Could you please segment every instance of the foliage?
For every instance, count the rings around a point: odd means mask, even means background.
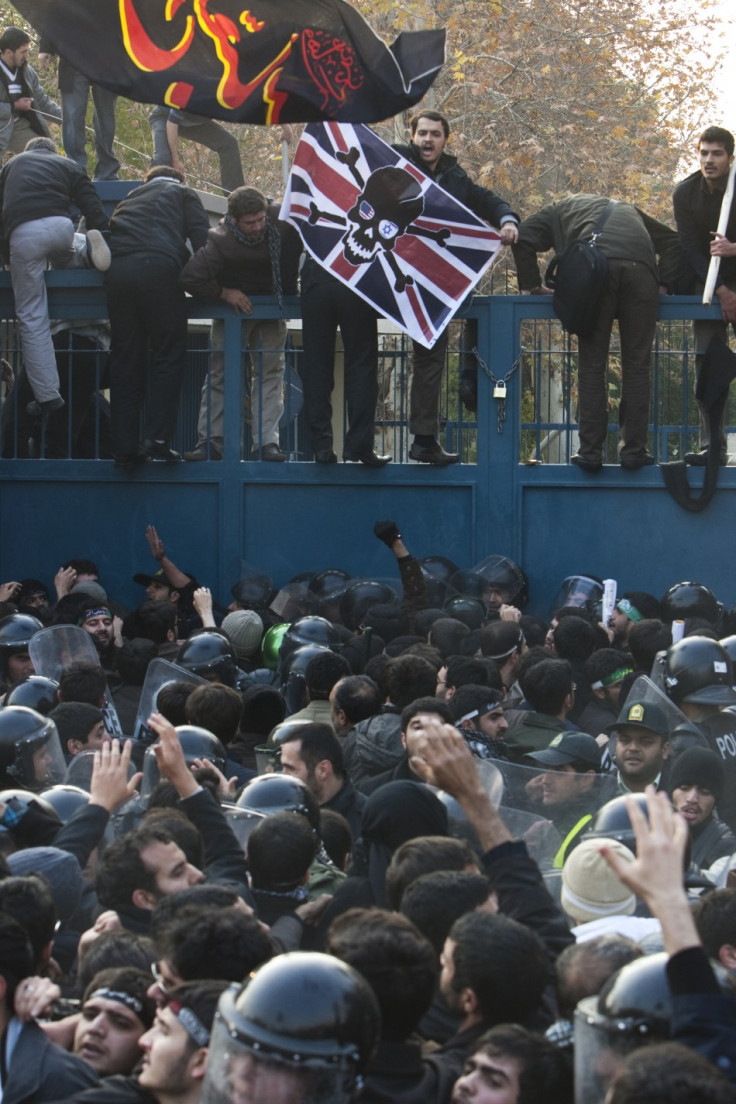
[[[403,30],[445,26],[448,33],[447,63],[424,104],[445,112],[451,120],[453,146],[474,178],[500,192],[523,216],[568,190],[600,192],[633,201],[669,219],[671,190],[684,152],[707,117],[714,70],[722,54],[713,27],[714,0],[408,0],[353,0],[354,5],[387,42]],[[282,192],[281,137],[279,129],[235,125],[247,181],[276,197]],[[119,100],[117,118],[118,152],[125,176],[137,177],[150,161],[149,106]],[[182,143],[182,156],[195,184],[212,191],[219,178],[215,155],[193,143]],[[387,141],[405,140],[407,119],[398,117],[377,128]],[[26,25],[8,0],[0,0],[1,25]],[[53,93],[54,75],[44,74],[45,86]]]

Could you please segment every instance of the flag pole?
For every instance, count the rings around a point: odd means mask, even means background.
[[[734,184],[736,176],[736,160],[734,160],[730,168],[727,184],[722,203],[716,233],[725,236],[732,205],[734,190]],[[720,266],[721,256],[712,256],[710,262],[702,299],[703,305],[710,305],[712,301]]]

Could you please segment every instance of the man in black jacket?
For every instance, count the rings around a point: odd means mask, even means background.
[[[609,264],[609,275],[599,304],[596,325],[591,334],[578,337],[578,390],[579,451],[570,461],[590,474],[601,471],[609,421],[608,383],[607,378],[608,350],[614,319],[618,319],[621,345],[621,397],[618,415],[622,439],[620,462],[623,469],[632,471],[656,462],[647,449],[649,413],[651,352],[659,309],[660,288],[673,288],[678,277],[679,245],[676,232],[627,203],[616,201],[603,226],[598,244]],[[521,291],[536,293],[550,292],[541,279],[536,254],[554,248],[559,256],[575,239],[589,239],[610,202],[606,197],[580,194],[548,206],[524,220],[519,229],[518,242],[513,249]]]
[[[714,296],[719,302],[723,320],[702,319],[694,322],[694,334],[696,349],[696,367],[700,364],[711,337],[716,334],[727,342],[729,323],[736,324],[736,207],[732,202],[725,235],[716,233],[729,174],[734,155],[734,135],[723,127],[709,126],[698,138],[698,153],[700,168],[678,184],[673,194],[674,215],[691,292],[701,293],[705,285],[712,255],[721,258]],[[686,463],[701,466],[705,465],[709,444],[708,420],[698,401],[700,428],[700,447],[698,452],[685,454]],[[721,423],[719,435],[720,464],[728,463],[727,443]]]
[[[500,229],[501,242],[505,245],[516,243],[518,218],[507,203],[490,190],[473,183],[454,155],[444,152],[451,131],[446,117],[435,111],[425,111],[411,118],[411,144],[393,146],[397,151],[418,167],[437,184],[479,216]],[[448,330],[446,329],[431,350],[413,341],[413,366],[410,403],[410,431],[415,437],[409,453],[411,459],[441,467],[458,462],[460,455],[446,452],[438,442],[439,424],[439,406],[442,376],[448,345]]]
[[[35,399],[27,409],[31,415],[46,415],[65,406],[60,394],[56,355],[49,324],[47,293],[44,274],[48,262],[59,268],[94,266],[104,271],[110,264],[110,254],[101,233],[109,223],[90,179],[76,163],[57,154],[55,143],[49,137],[36,137],[28,142],[25,152],[11,159],[0,172],[0,205],[2,209],[2,236],[7,250],[25,368]],[[86,221],[87,235],[75,234],[70,215],[72,205],[79,208]]]
[[[183,186],[183,174],[167,166],[156,166],[145,173],[143,185],[135,189],[117,206],[111,218],[110,241],[113,258],[107,281],[112,346],[110,368],[111,409],[117,467],[128,469],[148,459],[174,463],[182,458],[169,446],[175,427],[178,401],[185,364],[187,339],[187,314],[185,293],[179,284],[179,275],[188,255],[187,239],[196,251],[205,241],[210,224],[201,201],[194,190]],[[146,389],[146,365],[148,369],[148,399],[141,445],[139,441],[140,415]]]

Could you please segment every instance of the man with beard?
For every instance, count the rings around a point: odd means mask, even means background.
[[[725,772],[722,761],[715,752],[703,747],[691,747],[680,754],[674,762],[671,770],[668,788],[674,807],[687,822],[690,833],[692,861],[701,868],[708,869],[718,858],[736,853],[736,836],[717,814],[717,806],[725,789]]]
[[[115,648],[122,645],[122,638],[118,640],[121,629],[116,625],[109,607],[90,602],[83,607],[80,613],[78,623],[93,639],[102,667],[107,670],[115,669]]]

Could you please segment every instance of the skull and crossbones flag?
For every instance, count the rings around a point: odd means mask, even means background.
[[[167,105],[225,121],[269,124],[335,119],[352,123],[384,120],[420,102],[444,62],[444,29],[401,33],[389,48],[372,30],[359,13],[343,0],[13,0],[15,7],[63,56],[92,82],[135,101]]]
[[[311,124],[305,130],[296,151],[280,217],[296,226],[309,253],[325,268],[421,344],[431,349],[448,324],[456,310],[500,252],[499,234],[363,125]]]

